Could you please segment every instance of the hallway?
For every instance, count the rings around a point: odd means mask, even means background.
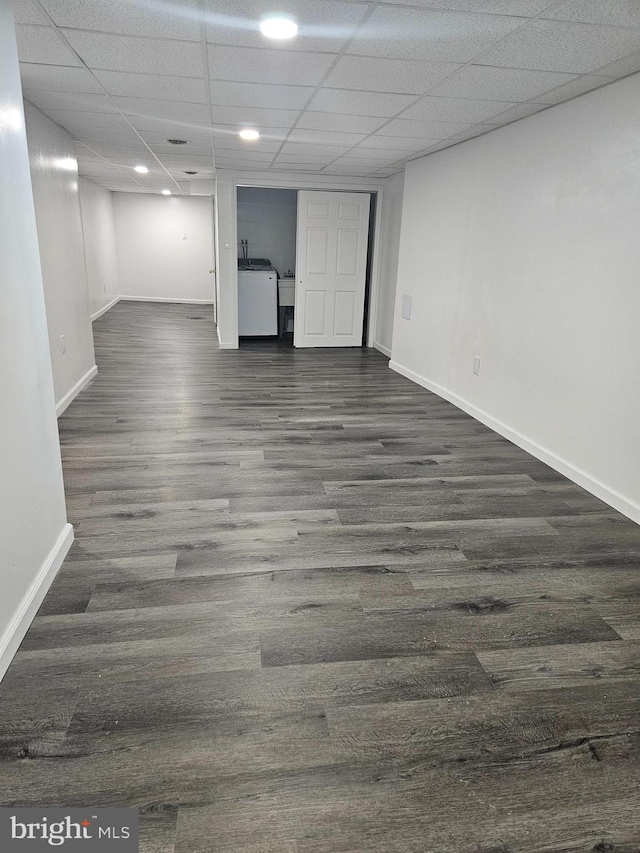
[[[93,324],[99,375],[59,419],[69,517],[77,538],[0,688],[0,787],[2,805],[139,806],[143,853],[579,853],[640,850],[640,527],[453,406],[389,370],[386,359],[374,349],[302,350],[253,343],[237,351],[218,351],[209,306],[121,302]]]

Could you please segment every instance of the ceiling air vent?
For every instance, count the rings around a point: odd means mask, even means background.
[[[176,145],[184,145],[189,144],[187,140],[180,139],[170,138],[166,140],[169,144]]]

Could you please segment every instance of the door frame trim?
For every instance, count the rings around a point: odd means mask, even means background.
[[[235,254],[237,245],[237,188],[241,186],[304,190],[335,191],[373,193],[377,193],[377,210],[375,223],[370,296],[371,301],[367,325],[366,346],[373,347],[377,320],[378,297],[379,293],[380,259],[384,197],[383,183],[354,178],[342,180],[334,176],[307,176],[296,173],[284,174],[280,177],[259,177],[264,173],[228,172],[218,169],[218,186],[223,178],[230,179],[231,200],[231,219],[226,230],[228,241]],[[237,349],[239,345],[237,308],[238,302],[238,289],[237,262],[228,273],[230,281],[229,298],[233,305],[234,316],[233,339],[226,342],[224,348]],[[217,263],[218,283],[221,288],[221,263]]]

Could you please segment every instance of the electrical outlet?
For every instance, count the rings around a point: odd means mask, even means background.
[[[60,339],[60,350],[63,355],[66,351],[66,345],[65,336],[61,334]]]
[[[410,295],[404,294],[402,298],[401,312],[401,316],[403,319],[410,320],[411,316],[412,308],[412,298]]]
[[[473,374],[475,375],[479,375],[480,371],[480,363],[481,361],[479,356],[475,356],[473,360]]]

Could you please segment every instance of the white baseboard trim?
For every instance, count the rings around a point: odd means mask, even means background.
[[[133,301],[150,302],[167,303],[188,304],[213,305],[213,300],[175,298],[157,297],[137,296],[123,295],[119,297],[119,301]]]
[[[554,469],[635,522],[640,524],[640,505],[603,482],[516,430],[492,416],[483,410],[440,385],[393,361],[388,364],[391,369],[453,404]]]
[[[374,341],[373,347],[379,351],[384,355],[389,358],[391,358],[391,349],[379,343]]]
[[[221,341],[219,327],[216,326],[216,332],[218,340],[219,348],[222,349],[238,349],[238,345],[233,343],[225,342]]]
[[[91,315],[91,321],[94,321],[100,317],[116,304],[120,301],[120,297],[118,296],[113,299],[97,312]]]
[[[67,522],[54,546],[47,557],[0,640],[0,682],[4,676],[44,598],[63,562],[74,540],[74,533],[72,525]]]
[[[78,395],[98,373],[97,365],[94,365],[62,398],[56,405],[56,414],[58,418],[73,401]]]

